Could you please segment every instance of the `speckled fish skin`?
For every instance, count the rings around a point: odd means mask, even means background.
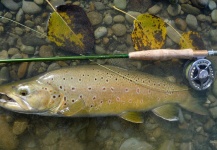
[[[183,107],[188,106],[193,98],[185,86],[179,86],[156,77],[136,71],[130,71],[112,66],[107,66],[103,67],[98,65],[85,65],[81,66],[78,66],[56,70],[34,78],[12,83],[7,85],[0,86],[0,93],[9,96],[12,100],[0,100],[0,105],[10,110],[25,113],[59,116],[93,116],[118,115],[124,112],[133,111],[147,111],[165,104],[172,103],[178,104]],[[197,113],[204,114],[204,112],[199,110],[194,111]]]

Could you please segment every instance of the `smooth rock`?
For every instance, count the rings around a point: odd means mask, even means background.
[[[2,50],[1,52],[0,50],[0,59],[8,59],[8,52],[6,50]]]
[[[106,50],[102,47],[97,45],[95,45],[95,53],[98,54],[106,54]]]
[[[94,31],[94,35],[96,39],[98,39],[106,35],[107,33],[107,28],[105,27],[99,27]]]
[[[34,54],[35,50],[35,48],[31,46],[24,45],[23,44],[20,48],[21,51],[26,54]]]
[[[157,150],[175,150],[175,145],[173,140],[166,140],[159,146],[161,147]]]
[[[33,2],[29,1],[27,1],[23,0],[23,3],[22,8],[25,13],[30,14],[36,14],[41,12],[42,10],[42,8],[40,6]]]
[[[48,66],[47,71],[49,71],[56,70],[60,68],[60,65],[56,63],[52,63],[52,64]]]
[[[23,30],[23,29],[19,27],[15,27],[15,33],[19,35],[22,35],[24,31]]]
[[[125,140],[120,147],[120,149],[118,150],[152,150],[155,149],[151,146],[153,145],[151,145],[145,141],[140,140],[135,138],[130,138],[126,140]]]
[[[18,149],[18,147],[17,147],[19,143],[17,136],[13,134],[11,128],[7,122],[1,117],[0,122],[0,131],[1,135],[0,142],[0,149],[5,150],[9,150]]]
[[[16,135],[20,135],[21,134],[27,129],[28,125],[28,120],[26,119],[20,119],[16,120],[13,124],[13,127],[12,132]]]
[[[8,51],[8,55],[13,55],[19,53],[19,49],[17,48],[10,48]]]
[[[20,59],[24,57],[22,55],[18,53],[19,54],[15,54],[10,58],[13,59]]]
[[[44,0],[34,0],[35,3],[39,5],[42,5],[44,2]]]
[[[94,11],[87,13],[87,15],[90,21],[93,26],[100,24],[102,21],[102,14],[99,13],[95,11]]]
[[[120,15],[116,15],[115,17],[114,15],[113,21],[116,23],[121,23],[125,21],[125,20],[124,16]]]
[[[112,27],[112,29],[115,35],[117,36],[121,36],[125,35],[127,30],[125,25],[121,24],[114,24]]]
[[[53,57],[54,56],[53,51],[53,47],[49,45],[42,45],[39,50],[39,56],[42,57]]]
[[[201,14],[196,17],[198,21],[199,21],[203,22],[207,20],[207,17],[210,17],[203,14]]]
[[[96,10],[100,11],[105,9],[105,5],[101,2],[94,2],[94,7],[95,5]]]
[[[168,11],[169,15],[174,16],[176,16],[180,14],[181,10],[181,6],[177,4],[173,5],[170,4],[167,8],[167,13]]]
[[[7,8],[12,11],[17,11],[20,7],[21,9],[22,3],[23,2],[14,2],[14,0],[1,0],[1,3]]]
[[[148,9],[148,12],[153,15],[154,15],[161,11],[161,10],[163,6],[164,5],[160,2],[159,2],[153,6],[152,7]]]
[[[210,0],[191,0],[192,4],[197,7],[200,8],[204,8],[208,5],[209,1]]]
[[[59,135],[58,131],[50,131],[43,140],[44,141],[42,141],[44,145],[51,145],[55,144],[58,140],[60,135]]]
[[[22,9],[19,9],[19,10],[16,15],[16,21],[18,22],[22,22],[24,18],[24,13]]]
[[[113,24],[112,23],[112,16],[110,14],[106,14],[103,20],[103,22],[107,25]]]
[[[198,15],[202,12],[197,8],[192,6],[193,5],[187,4],[181,4],[181,8],[185,13],[194,15]]]
[[[214,9],[211,13],[211,18],[213,22],[217,22],[217,9]]]
[[[198,25],[198,23],[196,17],[194,15],[188,14],[186,18],[186,22],[189,27],[193,29],[197,29]]]
[[[19,65],[17,75],[19,79],[23,78],[27,72],[28,64],[28,62],[23,62]]]
[[[194,147],[192,142],[184,142],[186,143],[181,143],[180,145],[180,149],[178,150],[194,150]]]
[[[209,2],[208,6],[210,10],[212,10],[216,9],[216,2],[215,2],[213,0],[209,1]]]
[[[6,67],[2,67],[0,71],[0,84],[7,82],[10,80],[10,76],[9,69]]]
[[[217,107],[212,107],[214,108],[210,108],[209,110],[213,118],[216,119],[217,117]]]
[[[3,16],[7,18],[12,19],[13,15],[9,12],[8,12]],[[10,21],[6,19],[1,19],[1,22],[4,23],[8,23]]]
[[[180,18],[178,18],[175,20],[175,24],[178,28],[179,29],[183,31],[185,31],[187,27],[187,25],[186,21]]]
[[[152,6],[152,2],[154,1],[151,0],[129,0],[127,5],[128,9],[128,10],[141,12],[142,13],[146,12],[148,8],[150,8]]]
[[[126,9],[127,4],[126,0],[114,0],[113,4],[114,2],[114,6],[115,6],[120,9]]]
[[[211,29],[209,33],[210,37],[210,40],[213,42],[217,42],[217,35],[216,37],[217,33],[217,29],[212,29],[212,31]],[[213,92],[217,97],[217,81],[215,81],[213,85],[214,85]]]
[[[135,17],[136,17],[141,14],[140,12],[130,11],[127,12],[127,13]],[[133,18],[126,14],[125,17],[128,22],[132,24],[133,24],[134,18]]]

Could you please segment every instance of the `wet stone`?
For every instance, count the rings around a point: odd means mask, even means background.
[[[94,5],[96,9],[96,10],[100,11],[105,9],[105,5],[101,2],[95,2]]]
[[[42,45],[39,50],[39,56],[42,57],[53,57],[54,56],[53,51],[53,47],[49,45]]]
[[[168,15],[175,16],[176,16],[180,14],[181,10],[181,6],[177,4],[178,5],[169,5],[167,8],[167,12],[170,14]]]
[[[47,71],[49,71],[56,70],[60,68],[60,65],[56,63],[51,63],[53,64],[49,65]]]
[[[191,6],[193,5],[187,4],[181,4],[181,8],[184,12],[188,14],[199,15],[201,13],[199,9],[198,8]]]
[[[213,22],[217,22],[217,9],[214,9],[211,13],[211,18]]]
[[[115,17],[114,15],[113,21],[117,23],[121,23],[125,21],[125,20],[124,16],[120,15],[116,15]]]
[[[46,145],[51,145],[55,144],[58,140],[60,136],[58,132],[59,131],[50,131],[43,140],[43,144]]]
[[[28,54],[34,54],[35,52],[35,48],[31,46],[23,45],[22,45],[20,49],[23,53]]]
[[[103,20],[103,22],[107,25],[113,24],[112,23],[112,16],[110,14],[106,14]]]
[[[186,30],[187,26],[187,25],[186,21],[180,18],[177,18],[175,21],[175,25],[181,30],[183,31]]]
[[[216,9],[216,2],[215,2],[211,0],[211,2],[210,0],[208,6],[210,10],[212,10]]]
[[[125,9],[127,5],[127,4],[126,0],[114,0],[114,2],[113,2],[116,7],[120,9]]]
[[[19,79],[23,78],[27,72],[28,64],[28,62],[23,62],[19,65],[17,75]]]
[[[28,120],[26,119],[17,119],[19,120],[15,120],[14,124],[13,122],[13,127],[12,131],[15,135],[19,135],[23,133],[27,128],[28,124]]]
[[[22,9],[19,9],[19,10],[16,15],[16,20],[17,22],[21,22],[24,18],[24,13]]]
[[[217,107],[212,107],[214,108],[210,108],[209,110],[213,118],[216,119],[217,117]]]
[[[98,54],[106,54],[106,50],[102,47],[97,45],[95,45],[95,53]]]
[[[127,13],[135,17],[136,17],[141,14],[140,12],[130,11],[127,12]],[[133,24],[134,18],[130,17],[129,15],[125,15],[125,18],[129,23]]]
[[[21,35],[22,35],[24,31],[23,30],[22,28],[16,27],[15,26],[15,30],[16,34]]]
[[[30,14],[36,14],[40,12],[41,12],[42,8],[34,2],[28,1],[23,1],[22,8],[25,13]]]
[[[100,24],[102,21],[102,15],[99,13],[95,11],[94,11],[87,13],[87,15],[90,21],[93,26]]]
[[[186,21],[187,25],[191,28],[193,29],[197,29],[198,25],[198,23],[196,17],[193,15],[189,14],[188,16],[187,14]]]
[[[148,9],[148,12],[153,15],[154,15],[160,12],[163,6],[163,4],[159,2],[160,3],[155,4],[155,5]]]
[[[139,150],[137,149],[146,150],[151,150],[155,149],[151,146],[153,145],[151,145],[145,141],[140,140],[135,138],[130,138],[126,140],[125,140],[120,147],[120,149],[118,150]]]
[[[22,2],[16,2],[13,0],[1,0],[1,3],[7,8],[12,11],[16,11],[22,6]]]
[[[94,35],[96,39],[98,39],[106,35],[107,33],[107,28],[102,26],[100,27],[99,27],[94,31]]]
[[[175,150],[175,145],[173,140],[165,140],[160,146],[158,150]]]
[[[10,80],[10,76],[9,69],[6,67],[2,67],[0,71],[0,84],[7,82]]]
[[[126,30],[127,30],[125,25],[121,24],[114,24],[112,27],[112,29],[115,35],[118,36],[122,36],[126,34]]]

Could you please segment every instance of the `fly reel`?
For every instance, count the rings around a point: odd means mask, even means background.
[[[184,68],[185,68],[184,71],[185,76],[189,83],[192,88],[199,91],[205,90],[211,86],[211,85],[214,81],[214,73],[213,68],[210,61],[206,59],[198,59],[192,62],[192,61],[187,62],[187,63]]]

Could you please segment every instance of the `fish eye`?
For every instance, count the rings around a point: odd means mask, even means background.
[[[24,87],[20,87],[18,90],[18,93],[22,96],[27,96],[29,94],[29,90],[27,86],[22,86]]]

